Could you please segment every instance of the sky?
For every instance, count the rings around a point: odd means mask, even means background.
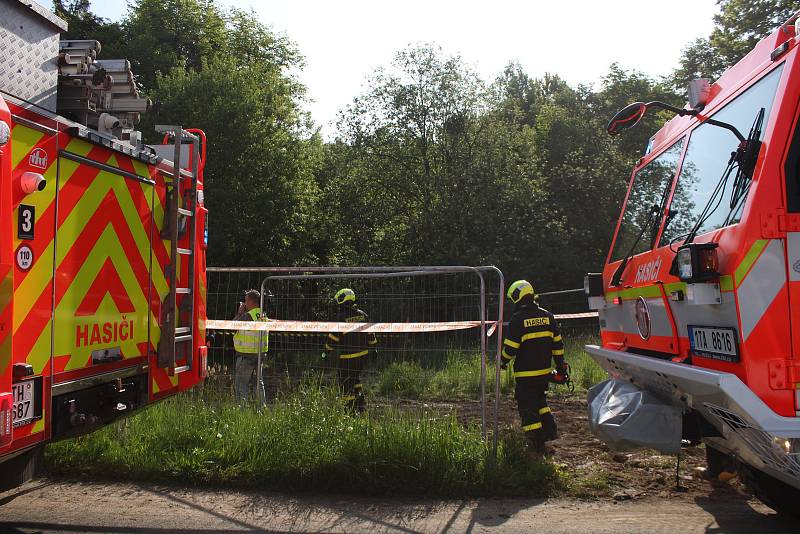
[[[411,44],[436,43],[448,54],[460,55],[484,80],[492,81],[510,61],[518,61],[530,76],[537,77],[547,73],[557,73],[571,84],[597,84],[613,62],[656,76],[666,75],[677,65],[683,48],[694,39],[708,36],[713,26],[712,16],[717,12],[716,0],[617,0],[591,1],[483,0],[407,0],[390,2],[377,0],[217,0],[220,4],[255,11],[262,22],[296,42],[306,61],[306,67],[295,75],[307,86],[310,100],[306,107],[327,138],[334,134],[336,114],[362,92],[367,78],[377,67],[388,65],[395,53]],[[114,20],[120,19],[127,9],[124,0],[93,0],[92,7],[96,14]]]

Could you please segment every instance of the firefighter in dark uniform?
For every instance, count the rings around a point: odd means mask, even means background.
[[[516,306],[507,329],[502,352],[503,368],[513,361],[513,372],[516,384],[515,395],[524,433],[531,449],[535,455],[544,454],[546,442],[557,438],[557,428],[555,420],[547,403],[546,393],[553,369],[551,361],[555,360],[557,372],[566,376],[568,368],[564,360],[564,347],[561,332],[552,313],[538,306],[532,285],[523,279],[513,283],[508,289],[507,296]]]
[[[366,408],[366,404],[360,377],[367,356],[377,348],[378,341],[374,333],[356,332],[340,333],[328,333],[324,348],[323,359],[329,355],[338,359],[338,380],[344,400],[349,408],[361,412]],[[356,306],[356,295],[352,289],[345,288],[338,291],[333,298],[338,308],[337,313],[337,322],[363,323],[368,321],[368,315]]]

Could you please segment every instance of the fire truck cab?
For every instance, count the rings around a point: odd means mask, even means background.
[[[149,404],[197,384],[206,372],[205,323],[206,213],[203,194],[204,132],[173,126],[159,126],[164,145],[145,145],[134,127],[151,102],[141,96],[127,60],[99,60],[101,45],[95,41],[61,41],[66,23],[47,10],[27,0],[0,0],[0,474],[0,489],[18,485],[31,475],[46,442],[90,432]]]
[[[735,465],[756,494],[776,509],[791,509],[800,501],[800,106],[800,52],[796,14],[714,82],[695,80],[689,90],[689,104],[680,110],[659,102],[631,104],[612,118],[607,129],[612,136],[635,125],[649,109],[667,109],[677,114],[652,137],[645,153],[634,169],[603,273],[587,275],[585,289],[591,306],[599,311],[602,345],[585,347],[589,354],[614,377],[632,383],[683,410],[683,439],[705,442],[711,472]]]

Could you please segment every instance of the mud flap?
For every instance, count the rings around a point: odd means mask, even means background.
[[[651,448],[666,454],[676,454],[680,452],[682,433],[682,412],[680,408],[664,403],[649,393],[640,389],[629,382],[615,379],[609,379],[592,387],[588,393],[589,426],[592,432],[614,451],[625,451],[640,448]]]

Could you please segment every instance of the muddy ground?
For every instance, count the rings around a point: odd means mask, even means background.
[[[684,448],[677,471],[676,456],[662,455],[656,451],[644,450],[621,453],[611,451],[588,430],[586,399],[581,395],[550,397],[549,402],[559,428],[559,439],[551,442],[554,452],[552,459],[567,476],[569,496],[581,498],[612,498],[619,501],[684,493],[690,496],[708,491],[710,485],[702,476],[702,470],[705,465],[705,451],[702,446]],[[445,413],[455,411],[460,421],[465,424],[481,421],[482,416],[480,403],[476,401],[442,402],[403,401],[392,405],[405,409],[425,408],[430,411]],[[519,419],[515,401],[503,398],[499,412],[500,433],[519,432]],[[732,495],[742,495],[743,488],[735,478],[716,488],[716,492],[728,492]],[[487,425],[491,431],[493,423],[493,402],[487,409]]]

